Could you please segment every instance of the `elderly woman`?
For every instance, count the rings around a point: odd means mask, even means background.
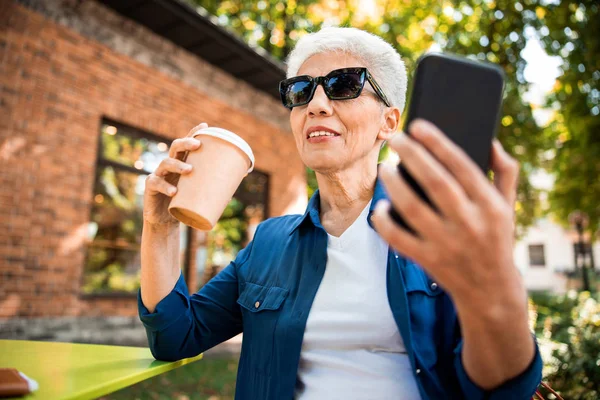
[[[419,120],[410,127],[411,137],[396,133],[405,101],[407,79],[403,61],[391,46],[378,37],[354,28],[328,28],[301,38],[288,60],[288,78],[280,84],[283,103],[290,111],[290,126],[302,161],[316,172],[319,190],[310,201],[304,214],[269,219],[259,226],[252,241],[231,264],[195,294],[189,295],[178,265],[178,224],[169,216],[166,205],[175,188],[167,178],[187,173],[191,167],[175,157],[178,152],[197,149],[200,141],[188,137],[174,140],[168,157],[147,180],[144,208],[141,288],[138,308],[155,358],[173,360],[194,356],[240,333],[244,332],[235,399],[530,399],[541,378],[541,358],[528,327],[526,292],[512,260],[513,212],[518,166],[495,141],[491,161],[495,181],[490,182],[470,159],[431,124]],[[378,153],[387,140],[441,212],[434,212],[420,200],[392,166],[378,165]],[[418,234],[414,236],[394,223],[388,213],[391,202]]]

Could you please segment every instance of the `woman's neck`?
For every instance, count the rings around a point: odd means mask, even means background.
[[[372,198],[377,174],[377,166],[375,162],[367,165],[356,165],[347,169],[330,173],[316,174],[319,187],[320,199],[320,217],[322,225],[328,233],[334,236],[340,236],[357,218]]]

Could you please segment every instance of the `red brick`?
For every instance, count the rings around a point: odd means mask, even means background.
[[[234,130],[247,140],[255,152],[258,169],[271,175],[269,209],[272,216],[280,215],[297,198],[298,186],[290,186],[290,182],[304,182],[304,170],[291,136],[274,125],[209,95],[211,88],[201,91],[112,50],[11,1],[0,3],[0,58],[0,149],[4,149],[7,139],[22,138],[25,142],[6,159],[0,154],[0,290],[0,317],[28,316],[136,315],[136,298],[93,298],[82,296],[80,288],[85,252],[84,243],[62,255],[60,249],[66,238],[89,220],[100,122],[104,116],[173,140],[185,136],[191,128],[201,122]],[[217,71],[214,82],[229,85],[222,72]],[[190,287],[197,287],[198,277],[192,276]],[[11,279],[2,279],[9,271]],[[246,95],[245,102],[253,100]]]

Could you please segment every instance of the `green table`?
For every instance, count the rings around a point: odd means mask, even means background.
[[[94,399],[200,359],[202,355],[174,362],[164,362],[155,360],[148,348],[46,342],[11,340],[0,340],[0,367],[11,367],[17,369],[38,382],[40,388],[34,393],[18,399],[31,400],[35,399],[54,400]]]

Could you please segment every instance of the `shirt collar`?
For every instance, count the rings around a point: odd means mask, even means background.
[[[320,197],[319,190],[317,190],[310,199],[305,212],[293,225],[289,233],[290,235],[296,231],[300,226],[306,223],[312,223],[314,227],[323,228],[320,222]],[[371,216],[378,202],[383,199],[387,199],[388,197],[381,180],[377,177],[373,196],[368,215],[368,223],[373,228],[371,220]]]

